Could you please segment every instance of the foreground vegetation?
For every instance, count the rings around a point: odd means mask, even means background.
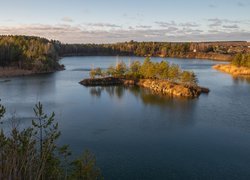
[[[170,64],[166,61],[161,61],[160,63],[151,61],[150,58],[146,58],[143,63],[136,61],[132,62],[128,67],[123,61],[119,62],[114,66],[110,66],[107,70],[103,70],[100,68],[96,68],[91,70],[90,72],[90,76],[92,79],[98,77],[112,77],[130,79],[149,79],[168,80],[168,81],[181,83],[193,85],[197,85],[198,80],[194,72],[188,71],[183,71],[179,66],[174,64]]]
[[[91,180],[102,179],[100,171],[96,166],[96,163],[94,155],[88,151],[85,151],[82,156],[77,159],[72,161],[70,157],[71,153],[68,146],[66,145],[59,147],[56,143],[60,135],[60,132],[58,128],[58,123],[55,122],[55,114],[48,115],[44,113],[42,104],[38,103],[34,109],[35,117],[30,127],[20,130],[13,120],[11,131],[1,128],[0,135],[0,179],[6,179],[19,180],[23,179],[28,180],[45,180],[78,179]],[[0,125],[3,124],[3,118],[6,111],[5,107],[0,104]]]

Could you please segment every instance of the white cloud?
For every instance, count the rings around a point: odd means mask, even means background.
[[[234,29],[240,28],[239,27],[239,26],[235,24],[233,25],[224,25],[223,28]]]
[[[101,27],[115,28],[121,28],[121,26],[119,25],[108,23],[88,23],[85,25],[92,27],[100,27],[103,28]]]
[[[73,19],[69,17],[63,17],[61,20],[65,22],[73,22]]]

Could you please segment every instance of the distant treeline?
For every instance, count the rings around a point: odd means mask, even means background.
[[[144,56],[167,57],[180,57],[192,58],[199,57],[207,58],[218,55],[226,55],[233,58],[237,53],[245,54],[249,52],[250,48],[248,48],[249,44],[244,41],[222,42],[202,42],[198,43],[194,42],[138,42],[134,41],[112,44],[64,44],[58,41],[51,40],[51,41],[44,38],[29,36],[0,36],[0,66],[4,67],[9,66],[16,66],[23,69],[27,69],[39,71],[50,71],[59,68],[59,65],[57,61],[59,57],[68,56],[94,56],[98,55],[103,56]]]
[[[185,55],[193,54],[198,53],[209,53],[226,54],[233,55],[239,53],[246,53],[249,49],[247,43],[243,41],[223,42],[205,42],[201,43],[185,42],[141,42],[132,41],[128,42],[111,44],[61,44],[60,42],[56,42],[58,51],[61,56],[80,55],[117,55],[144,56],[177,57],[185,57]]]

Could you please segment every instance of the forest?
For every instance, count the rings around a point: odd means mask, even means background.
[[[50,41],[44,38],[35,37],[31,36],[0,36],[0,66],[4,68],[4,67],[8,67],[13,66],[22,69],[32,70],[38,72],[47,72],[56,70],[60,68],[58,61],[58,54],[56,51],[54,44]]]

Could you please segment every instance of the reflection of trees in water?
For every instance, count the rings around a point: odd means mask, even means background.
[[[196,107],[196,99],[192,99],[173,97],[168,96],[164,95],[155,94],[151,91],[147,89],[136,87],[132,87],[127,89],[136,97],[138,97],[144,105],[149,106],[156,106],[160,108],[161,118],[161,120],[159,119],[156,121],[161,121],[163,126],[165,127],[168,126],[168,127],[181,123],[183,125],[191,124],[194,118],[195,111]],[[154,118],[154,123],[156,123]]]
[[[250,77],[233,77],[233,80],[235,84],[247,83],[250,84]]]
[[[122,98],[124,94],[124,90],[125,90],[123,86],[104,86],[102,87],[90,87],[90,92],[91,96],[93,96],[100,97],[103,91],[107,92],[107,94],[111,97],[116,97],[120,99]]]
[[[176,103],[176,101],[182,102],[182,104],[190,100],[186,99],[188,98],[183,98],[173,97],[175,98],[168,96],[164,95],[156,94],[152,91],[144,88],[136,87],[131,87],[127,89],[136,97],[138,97],[142,100],[143,104],[148,105],[155,105],[164,107],[169,106],[174,106]]]
[[[120,99],[124,98],[125,91],[129,92],[128,94],[133,96],[145,106],[152,106],[152,108],[157,107],[160,111],[159,119],[154,119],[148,118],[150,119],[144,118],[151,122],[148,122],[149,123],[157,124],[158,121],[163,127],[169,127],[182,124],[183,125],[188,125],[192,124],[195,114],[197,99],[192,99],[172,97],[164,95],[155,94],[151,91],[147,89],[134,86],[129,87],[119,86],[106,86],[104,87],[91,87],[90,92],[91,96],[100,97],[102,93],[107,93],[110,98],[114,98],[115,97]]]
[[[101,96],[102,88],[100,87],[91,87],[90,90],[91,97],[92,96],[100,97]]]

